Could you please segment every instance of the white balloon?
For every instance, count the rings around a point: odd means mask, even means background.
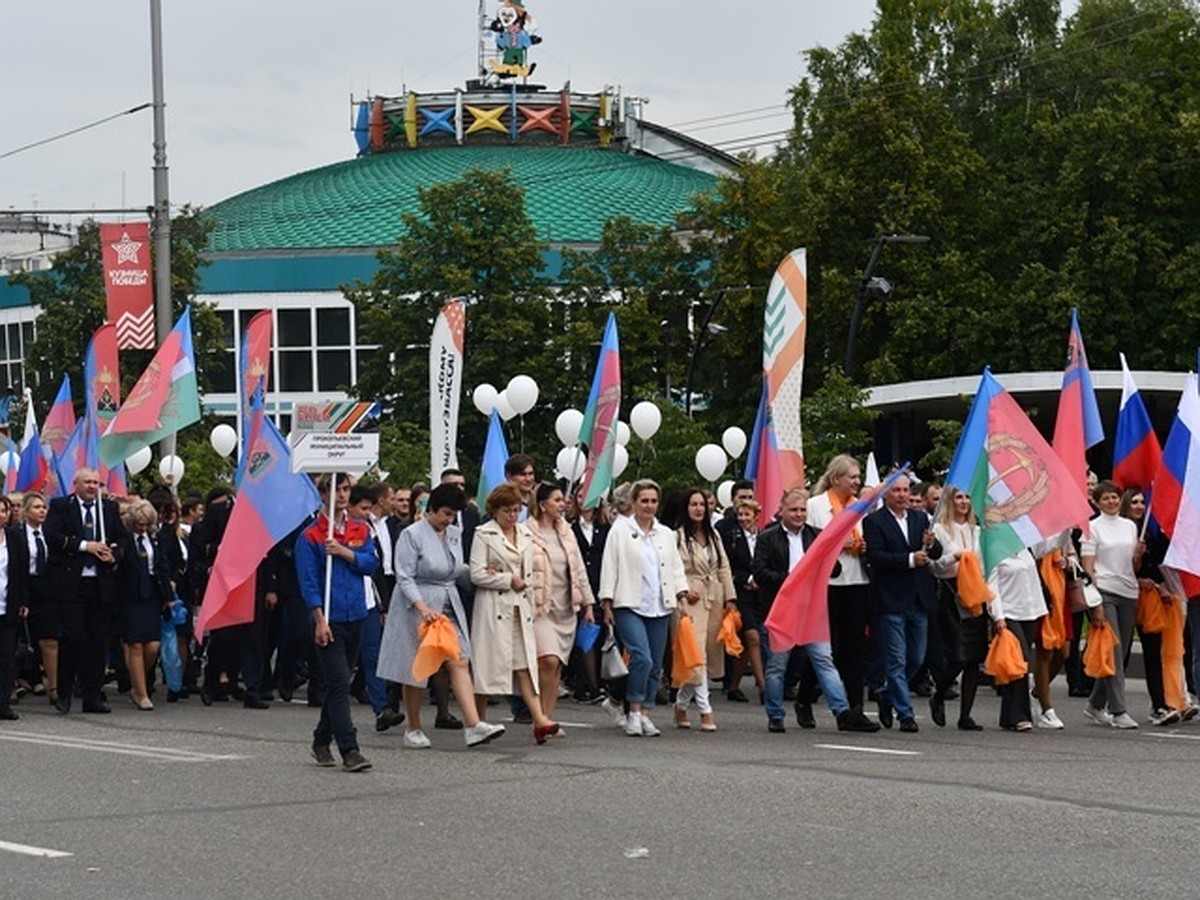
[[[217,454],[222,457],[227,457],[233,452],[237,445],[237,433],[230,425],[223,423],[214,427],[210,435],[210,443]]]
[[[505,390],[510,404],[518,415],[523,415],[531,411],[536,404],[539,394],[538,386],[534,379],[527,375],[518,375],[511,379]]]
[[[622,421],[616,421],[616,437],[618,446],[623,447],[628,444],[631,438],[631,433],[629,425]]]
[[[661,425],[661,412],[655,404],[649,401],[641,401],[632,408],[630,415],[630,423],[634,432],[643,440],[650,440],[657,432]]]
[[[717,488],[716,495],[719,505],[724,508],[729,507],[732,502],[732,498],[733,480],[723,480]]]
[[[502,420],[507,422],[516,416],[517,412],[513,407],[510,400],[507,395],[507,391],[501,391],[497,396],[495,402],[495,409],[499,414]]]
[[[697,450],[695,458],[695,466],[701,477],[710,482],[716,481],[724,471],[728,463],[724,449],[720,445],[710,443],[704,445]]]
[[[561,476],[571,482],[575,482],[583,475],[586,468],[586,456],[577,448],[572,446],[560,449],[556,457],[556,467]]]
[[[747,446],[747,434],[739,427],[733,426],[726,429],[722,436],[722,446],[732,459],[738,459]]]
[[[628,466],[629,460],[629,455],[625,446],[619,444],[614,448],[613,469],[613,477],[616,478],[620,476]]]
[[[125,460],[125,464],[128,470],[131,474],[137,474],[144,470],[150,463],[152,459],[152,450],[147,446],[133,454]]]
[[[175,483],[180,482],[183,478],[185,467],[183,460],[177,456],[173,455],[169,455],[161,458],[159,468],[160,474],[164,480]]]
[[[496,404],[497,394],[497,389],[489,383],[484,383],[479,385],[474,389],[472,397],[474,404],[478,411],[484,415],[489,417]]]
[[[556,417],[555,426],[555,431],[558,438],[563,445],[569,447],[575,445],[579,439],[579,433],[583,420],[583,413],[574,409],[565,409]]]

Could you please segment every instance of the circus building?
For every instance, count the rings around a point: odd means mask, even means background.
[[[737,161],[730,155],[642,118],[643,98],[628,96],[617,86],[585,91],[568,84],[556,90],[533,82],[539,36],[524,5],[511,1],[491,10],[481,7],[478,71],[464,86],[431,92],[409,91],[352,99],[353,158],[266,184],[217,203],[207,210],[215,222],[201,299],[215,303],[225,323],[230,364],[205,401],[214,411],[233,413],[238,336],[252,316],[265,308],[274,311],[277,348],[267,410],[277,404],[285,420],[297,399],[344,399],[343,387],[357,383],[359,365],[379,348],[360,342],[354,308],[338,288],[359,279],[368,280],[376,269],[376,253],[398,240],[401,214],[418,211],[418,189],[458,179],[471,169],[509,170],[525,192],[527,213],[547,247],[546,271],[556,273],[564,248],[584,249],[598,245],[605,221],[621,216],[650,225],[673,227],[698,194],[712,190],[719,175],[736,171]]]

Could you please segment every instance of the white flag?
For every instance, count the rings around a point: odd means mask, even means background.
[[[430,346],[430,372],[429,381],[431,460],[430,478],[435,484],[445,468],[457,468],[457,427],[461,394],[465,321],[465,300],[455,298],[444,305],[435,321]]]

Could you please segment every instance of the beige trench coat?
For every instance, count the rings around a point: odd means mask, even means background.
[[[533,626],[534,611],[530,585],[533,577],[533,545],[531,536],[525,524],[516,525],[516,545],[506,539],[496,522],[490,520],[476,530],[472,544],[470,567],[471,580],[476,587],[471,633],[472,657],[475,691],[480,694],[505,695],[513,693],[513,671],[527,668],[534,677],[537,671],[536,647]],[[518,592],[511,589],[512,575],[520,572],[527,585],[525,590]],[[535,690],[538,678],[532,677]]]
[[[700,600],[694,604],[684,601],[679,604],[693,617],[693,626],[697,637],[703,639],[708,679],[721,679],[724,675],[725,646],[716,640],[723,619],[725,602],[736,598],[730,565],[719,536],[709,544],[714,553],[711,563],[704,547],[695,542],[689,543],[680,529],[677,533],[679,555],[682,560],[690,591],[700,595]],[[688,684],[699,684],[703,675],[700,669],[694,669]]]

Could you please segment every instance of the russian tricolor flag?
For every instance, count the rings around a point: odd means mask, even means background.
[[[770,412],[769,397],[769,385],[764,372],[763,385],[744,474],[745,478],[755,483],[755,500],[760,504],[759,527],[764,528],[773,521],[783,492],[781,465],[774,427]]]
[[[1162,451],[1149,416],[1127,365],[1125,357],[1120,354],[1123,377],[1123,386],[1117,425],[1112,476],[1115,483],[1123,489],[1133,487],[1144,491],[1148,491],[1158,472],[1162,459]]]
[[[1200,445],[1200,397],[1196,374],[1189,373],[1176,417],[1162,455],[1162,465],[1154,482],[1154,515],[1162,529],[1171,539],[1163,566],[1200,576]],[[1185,576],[1183,587],[1188,595],[1200,594],[1200,581]]]

